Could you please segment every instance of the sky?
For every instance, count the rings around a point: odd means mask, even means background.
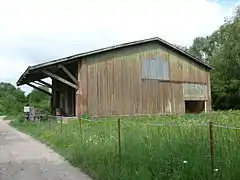
[[[76,0],[34,0],[7,0],[0,3],[0,82],[9,82],[15,85],[17,80],[29,65],[33,65],[55,59],[74,54],[118,44],[157,36],[171,43],[186,46],[190,45],[195,37],[209,35],[223,23],[225,17],[231,15],[234,7],[240,0],[140,0],[118,0],[90,0],[86,1]],[[29,92],[31,88],[25,85],[19,87],[24,91]]]

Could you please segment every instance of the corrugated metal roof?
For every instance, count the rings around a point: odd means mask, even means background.
[[[70,56],[63,58],[54,60],[36,65],[32,66],[29,66],[26,70],[21,76],[17,82],[17,84],[18,86],[23,84],[22,80],[23,80],[26,75],[31,73],[33,71],[41,70],[41,69],[55,65],[63,63],[70,63],[78,58],[79,58],[91,55],[105,52],[113,50],[141,44],[152,42],[157,42],[165,46],[174,50],[182,55],[183,55],[200,64],[210,69],[213,69],[213,67],[196,57],[181,49],[180,49],[164,40],[158,37],[155,37],[151,38],[142,40],[125,43],[100,49],[95,50]]]

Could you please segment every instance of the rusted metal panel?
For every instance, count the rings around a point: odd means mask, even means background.
[[[184,100],[206,100],[208,99],[207,90],[207,85],[201,84],[188,83],[184,83],[183,86],[183,90]]]

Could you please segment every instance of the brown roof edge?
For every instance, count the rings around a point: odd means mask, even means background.
[[[118,45],[110,46],[108,47],[82,53],[66,57],[50,61],[33,66],[31,66],[31,70],[39,68],[56,64],[64,62],[75,59],[77,58],[95,54],[104,52],[112,50],[126,47],[136,45],[154,41],[156,41],[168,47],[173,49],[182,54],[199,63],[209,68],[209,69],[213,69],[213,67],[196,57],[189,53],[177,47],[158,37],[153,37],[155,38],[152,38],[141,40],[124,43]]]
[[[31,66],[28,66],[28,67],[22,75],[21,75],[16,84],[18,86],[23,85],[21,83],[22,81],[28,73]]]
[[[184,55],[200,64],[210,69],[214,69],[213,67],[199,58],[193,55],[188,52],[177,47],[162,39],[158,37],[155,38],[158,40],[158,41],[166,46],[169,46],[167,47],[171,48],[180,53],[183,55]]]
[[[111,46],[104,48],[99,49],[87,52],[74,55],[58,59],[43,63],[33,66],[29,66],[26,70],[21,76],[17,82],[17,86],[22,85],[22,80],[25,76],[27,74],[32,70],[36,70],[42,68],[66,62],[71,61],[77,58],[83,57],[95,54],[113,50],[135,45],[142,44],[150,42],[156,41],[167,47],[172,49],[183,55],[184,55],[196,62],[210,69],[213,69],[213,67],[198,58],[183,50],[177,47],[158,37],[154,37],[152,38],[124,43],[117,45]]]

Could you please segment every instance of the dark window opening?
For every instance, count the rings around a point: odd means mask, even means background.
[[[185,101],[185,113],[187,113],[194,114],[203,112],[205,109],[205,101]]]

